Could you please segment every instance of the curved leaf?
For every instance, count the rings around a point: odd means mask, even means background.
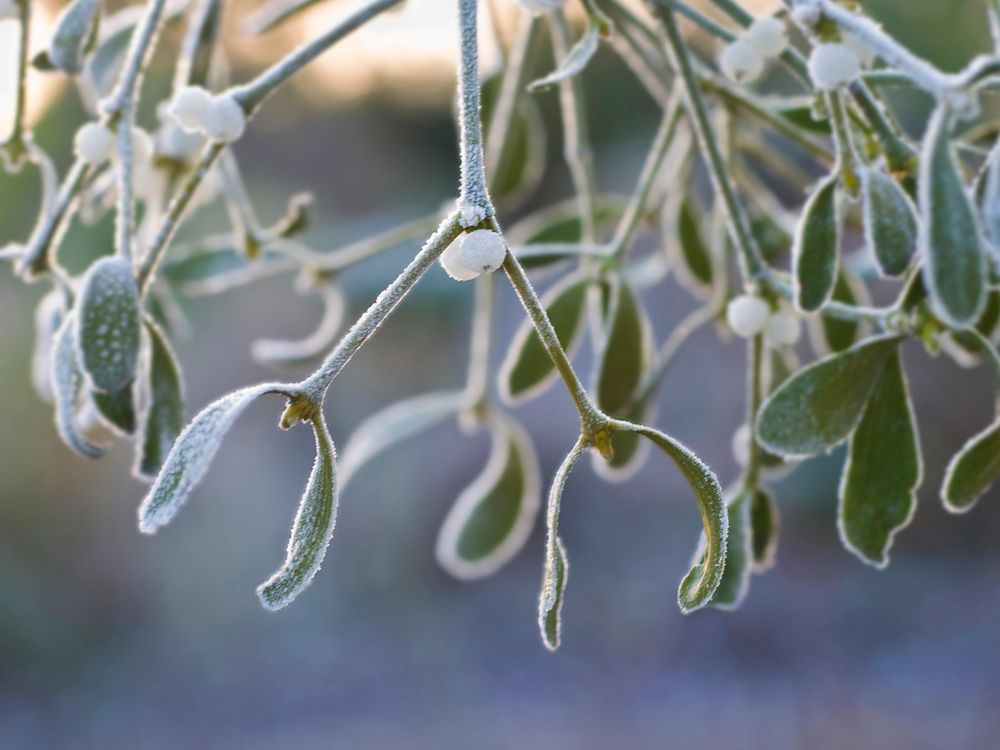
[[[818,185],[804,207],[793,245],[793,271],[795,279],[795,301],[800,310],[807,312],[817,311],[826,303],[832,293],[839,263],[840,219],[837,196],[838,179],[836,175],[831,175]]]
[[[916,247],[918,230],[916,210],[908,196],[895,180],[875,169],[865,168],[861,174],[862,180],[864,223],[866,243],[881,273],[887,276],[900,276],[909,268]]]
[[[710,606],[724,610],[733,610],[739,607],[748,592],[753,562],[753,545],[750,509],[752,494],[750,490],[742,489],[727,501],[728,533],[726,539],[725,567],[718,585],[709,602]],[[692,564],[696,566],[704,564],[705,537],[703,533]]]
[[[916,426],[900,356],[898,351],[890,355],[868,401],[858,426],[851,437],[839,493],[838,525],[844,545],[863,561],[880,569],[889,564],[889,552],[895,535],[911,521],[916,508],[916,491],[922,479],[922,464]]]
[[[269,383],[243,388],[214,401],[197,414],[175,441],[154,482],[139,509],[139,528],[142,533],[152,534],[170,521],[186,500],[191,491],[205,475],[226,434],[236,420],[253,401],[266,394],[288,395],[288,386]]]
[[[134,379],[140,346],[140,306],[137,286],[128,263],[121,258],[105,257],[94,263],[87,272],[82,283],[77,312],[76,338],[81,366],[96,390],[109,392],[118,391]]]
[[[258,597],[265,608],[274,611],[287,606],[309,585],[320,568],[335,528],[338,502],[335,450],[322,413],[318,413],[312,420],[316,446],[316,458],[295,518],[283,566],[257,589]]]
[[[600,27],[596,19],[590,18],[585,33],[569,51],[565,58],[561,61],[556,70],[544,77],[534,81],[528,85],[528,91],[535,92],[554,85],[578,75],[582,72],[598,49]]]
[[[319,289],[318,293],[323,305],[323,315],[316,329],[307,337],[297,340],[259,339],[253,342],[251,352],[255,360],[264,365],[276,367],[292,367],[308,363],[318,358],[331,348],[342,323],[345,307],[344,296],[337,287],[329,283]]]
[[[949,115],[943,106],[931,118],[925,135],[918,184],[919,207],[922,219],[918,245],[923,257],[923,276],[934,312],[945,324],[961,328],[974,324],[985,306],[987,287],[987,264],[983,241],[974,206],[951,152]]]
[[[779,387],[762,405],[757,422],[757,433],[760,443],[771,452],[785,456],[810,456],[834,448],[848,437],[860,420],[864,406],[875,387],[884,365],[901,341],[900,336],[887,335],[870,338],[843,352],[832,355],[802,369]]]
[[[750,519],[752,535],[753,569],[754,573],[762,573],[773,567],[775,561],[780,525],[780,518],[775,498],[769,490],[763,487],[757,487],[753,493],[750,510]]]
[[[96,28],[99,21],[100,7],[100,0],[73,0],[63,10],[56,20],[48,52],[48,61],[56,68],[70,75],[76,75],[83,70],[85,53],[96,39]]]
[[[972,509],[983,494],[989,489],[1000,473],[1000,418],[987,428],[970,439],[949,463],[941,491],[945,509],[953,513],[964,513]]]
[[[54,395],[56,427],[59,435],[65,444],[78,453],[88,458],[95,459],[104,455],[105,449],[89,442],[80,434],[76,424],[76,409],[83,382],[83,378],[78,365],[75,343],[75,311],[67,314],[54,338],[52,352],[50,359],[51,369],[51,387]]]
[[[149,337],[149,355],[147,391],[148,406],[142,416],[142,439],[138,445],[134,473],[143,478],[152,478],[156,476],[183,426],[186,406],[180,366],[162,330],[148,319],[145,326]]]
[[[516,555],[530,536],[541,502],[541,483],[537,457],[529,436],[515,421],[497,416],[489,424],[491,446],[489,459],[481,474],[461,493],[446,517],[436,542],[436,557],[442,567],[457,578],[471,580],[492,575]]]

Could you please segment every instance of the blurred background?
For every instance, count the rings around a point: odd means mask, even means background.
[[[777,568],[756,578],[740,611],[679,614],[675,594],[699,529],[694,503],[674,468],[656,456],[626,485],[605,485],[583,461],[568,484],[561,528],[573,561],[561,651],[550,655],[540,644],[534,619],[544,544],[540,528],[517,559],[494,577],[472,585],[454,581],[435,564],[432,545],[448,507],[486,460],[486,437],[462,435],[452,423],[396,448],[363,470],[343,494],[335,539],[320,575],[305,595],[279,615],[260,609],[253,588],[277,567],[314,452],[309,430],[276,431],[280,403],[267,400],[251,409],[231,434],[208,475],[174,523],[154,538],[137,534],[134,512],[146,489],[128,476],[132,451],[123,443],[98,464],[79,459],[57,442],[50,409],[30,390],[31,312],[43,289],[17,283],[6,266],[0,269],[0,742],[3,748],[243,748],[550,748],[982,748],[995,746],[1000,726],[1000,596],[1000,511],[995,488],[969,516],[948,516],[936,498],[945,462],[991,415],[989,374],[906,350],[927,465],[915,523],[898,537],[886,572],[866,567],[841,547],[834,524],[841,452],[809,462],[775,485],[782,521]],[[317,195],[310,243],[323,250],[432,211],[454,194],[457,169],[451,99],[454,11],[444,0],[412,0],[403,14],[375,21],[347,50],[336,51],[266,105],[236,150],[263,219],[275,219],[291,192],[308,189]],[[334,438],[341,445],[362,418],[402,396],[462,385],[473,286],[449,283],[437,267],[336,382],[326,408]],[[192,411],[235,387],[273,378],[248,355],[253,339],[309,332],[320,312],[282,277],[216,298],[190,300],[191,333],[178,342]],[[707,330],[694,339],[664,384],[659,425],[687,443],[727,482],[737,475],[729,438],[743,418],[743,349]],[[603,48],[585,74],[601,190],[630,191],[658,116],[654,105],[611,51]],[[913,49],[953,70],[989,43],[982,0],[869,0],[865,6]],[[517,412],[535,439],[546,480],[574,440],[577,421],[566,393],[557,388]],[[37,105],[38,140],[65,164],[81,110],[72,91],[47,83]],[[331,2],[291,30],[234,48],[238,81],[347,8]],[[33,178],[0,175],[0,241],[25,236],[36,209]],[[411,246],[381,257],[344,276],[353,318],[412,255]],[[524,211],[571,194],[561,157],[555,93],[538,95],[550,127],[546,176]],[[693,303],[670,281],[645,297],[660,341]],[[498,362],[523,314],[502,282],[494,361]],[[64,256],[94,257],[110,243],[110,223],[81,234]],[[901,101],[916,133],[927,102]],[[497,59],[487,43],[486,66]]]

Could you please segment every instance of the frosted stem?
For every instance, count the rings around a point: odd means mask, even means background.
[[[458,204],[463,227],[473,227],[493,216],[495,212],[487,188],[484,160],[483,139],[480,110],[480,92],[478,62],[478,34],[477,0],[459,0],[460,57],[458,67],[459,121],[461,167],[460,192]]]

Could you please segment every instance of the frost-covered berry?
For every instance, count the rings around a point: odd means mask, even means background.
[[[189,132],[197,132],[201,130],[204,113],[212,99],[211,93],[199,86],[189,86],[178,91],[173,98],[169,106],[169,114],[177,123],[180,127]]]
[[[14,0],[0,0],[0,21],[12,19],[16,19],[20,17],[20,10],[17,4]]]
[[[728,303],[726,311],[727,321],[730,327],[736,335],[746,339],[763,332],[770,316],[770,308],[767,302],[759,297],[748,295],[742,295],[733,299]]]
[[[115,141],[115,135],[108,127],[96,122],[88,122],[79,128],[74,137],[74,152],[77,157],[89,166],[98,166],[109,160],[114,153]]]
[[[814,85],[821,90],[831,90],[851,82],[861,73],[861,61],[857,54],[851,47],[844,43],[825,43],[815,47],[810,57],[808,67]]]
[[[446,248],[439,259],[440,264],[447,274],[453,279],[459,281],[466,281],[471,280],[480,275],[478,272],[467,267],[463,261],[460,254],[462,243],[462,237],[459,237]]]
[[[718,60],[720,68],[726,77],[736,82],[748,82],[757,79],[763,72],[765,65],[765,59],[756,46],[745,39],[739,39],[726,47],[719,56]]]
[[[763,58],[768,59],[776,58],[787,50],[789,43],[786,25],[780,20],[771,16],[765,16],[755,20],[747,30],[744,38]]]
[[[538,14],[549,12],[557,9],[561,7],[565,4],[566,0],[517,0],[517,4],[529,11]]]
[[[799,318],[793,313],[786,311],[779,311],[769,318],[765,331],[765,340],[771,347],[786,346],[793,346],[798,342],[801,332],[801,324]]]
[[[503,239],[499,234],[491,230],[479,229],[466,234],[461,239],[459,254],[462,263],[469,269],[477,273],[492,272],[501,266],[506,256],[507,249]]]
[[[243,109],[232,95],[222,94],[211,99],[204,111],[202,117],[202,131],[210,140],[230,143],[240,138],[244,133],[246,126],[246,117]]]

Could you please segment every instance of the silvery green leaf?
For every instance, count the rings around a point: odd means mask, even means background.
[[[82,71],[87,48],[93,43],[100,14],[100,0],[72,0],[63,10],[56,20],[48,52],[48,61],[56,68],[70,75],[76,75]]]
[[[437,539],[436,558],[443,568],[457,578],[471,580],[492,575],[516,555],[530,536],[541,502],[541,482],[537,456],[530,438],[520,425],[509,418],[496,415],[488,421],[491,445],[489,459],[479,476],[461,492],[445,519]]]
[[[157,325],[147,320],[146,327],[149,342],[148,361],[148,380],[146,384],[148,403],[142,417],[142,438],[138,445],[134,472],[142,478],[154,478],[159,471],[175,440],[183,427],[186,407],[180,365],[164,333]]]
[[[901,276],[909,267],[916,247],[918,230],[916,210],[909,197],[896,181],[876,169],[866,168],[861,171],[863,195],[864,226],[867,245],[882,274],[888,276]]]
[[[544,77],[534,81],[528,85],[528,91],[535,92],[569,79],[581,73],[590,61],[598,48],[600,29],[598,22],[591,18],[584,34],[569,51],[566,57],[561,61],[556,70]]]
[[[135,431],[136,425],[135,401],[132,382],[115,391],[106,392],[94,391],[90,395],[95,408],[102,421],[113,430],[122,435],[132,435]]]
[[[708,602],[709,606],[725,610],[736,610],[742,602],[748,590],[753,561],[752,532],[750,510],[752,492],[746,489],[741,489],[726,500],[728,527],[725,543],[724,568],[718,584]],[[705,563],[706,537],[702,532],[692,563],[694,569],[699,569]]]
[[[56,289],[45,295],[40,301],[36,309],[34,319],[34,346],[31,361],[31,381],[34,389],[40,398],[47,403],[54,403],[51,374],[51,357],[53,350],[53,341],[63,319],[63,309],[62,294]]]
[[[922,479],[922,464],[916,426],[900,355],[897,350],[889,356],[864,410],[861,420],[851,437],[839,493],[838,525],[843,543],[863,561],[878,568],[885,568],[889,562],[889,552],[895,535],[910,522],[916,508],[916,491]]]
[[[280,384],[269,383],[243,388],[214,401],[199,412],[181,433],[170,450],[151,488],[139,508],[139,528],[141,532],[151,534],[170,521],[186,500],[191,491],[205,475],[226,434],[243,411],[256,399],[267,394],[289,395],[287,387]]]
[[[750,520],[752,533],[753,569],[754,573],[762,573],[774,566],[780,526],[780,517],[775,499],[771,491],[763,487],[757,487],[753,493],[750,508]]]
[[[793,244],[793,270],[795,281],[795,303],[803,312],[813,312],[818,310],[826,303],[833,291],[839,263],[840,219],[838,204],[838,179],[836,175],[831,175],[819,184],[805,205]]]
[[[987,428],[970,439],[950,461],[946,473],[941,492],[945,508],[952,513],[964,513],[972,509],[983,494],[988,491],[1000,473],[1000,419],[997,419]]]
[[[553,650],[557,649],[561,641],[561,613],[569,571],[569,564],[564,545],[558,534],[558,522],[562,496],[566,482],[573,468],[584,450],[584,443],[581,438],[563,460],[556,472],[548,496],[546,515],[547,541],[543,577],[538,606],[538,623],[543,642],[548,649]]]
[[[600,348],[597,365],[595,389],[598,405],[609,415],[623,417],[638,389],[650,357],[650,326],[640,303],[628,283],[617,278],[612,288],[611,305],[605,318],[603,344]]]
[[[975,324],[985,304],[987,287],[987,265],[984,244],[974,206],[952,154],[950,140],[950,117],[942,106],[931,118],[924,140],[918,184],[919,206],[922,218],[919,245],[923,260],[923,276],[934,313],[947,325],[960,328]]]
[[[274,611],[287,606],[308,586],[320,568],[334,531],[338,503],[335,450],[322,413],[318,413],[312,420],[316,444],[316,458],[295,518],[283,566],[257,589],[258,597],[265,608]]]
[[[509,403],[519,403],[540,394],[557,379],[557,372],[530,320],[524,319],[515,335],[499,372],[499,390],[504,400]],[[563,348],[571,356],[580,340],[583,329],[585,302],[590,284],[589,278],[582,271],[567,276],[548,289],[541,300]]]
[[[101,457],[106,452],[104,448],[93,445],[82,436],[76,424],[76,409],[83,383],[83,377],[78,366],[77,353],[74,341],[75,311],[66,315],[54,338],[51,358],[51,386],[55,401],[55,417],[58,434],[66,445],[81,455],[93,459]]]
[[[894,334],[868,338],[846,351],[831,355],[802,369],[771,394],[761,407],[757,421],[757,433],[760,444],[773,453],[785,456],[809,456],[830,450],[846,440],[861,418],[864,407],[876,384],[884,366],[902,339]]]
[[[362,466],[387,448],[434,426],[447,418],[455,416],[463,405],[463,392],[441,392],[421,395],[397,402],[370,416],[356,428],[341,453],[338,472],[342,489]]]
[[[345,307],[344,296],[334,284],[325,284],[317,291],[323,306],[323,315],[317,327],[309,336],[295,340],[259,339],[253,342],[251,351],[254,359],[263,365],[275,367],[293,367],[309,363],[325,354],[333,345],[342,323]]]
[[[140,305],[138,291],[129,263],[118,257],[105,257],[94,263],[87,272],[83,280],[76,315],[76,340],[82,369],[88,376],[93,387],[101,391],[118,391],[134,379],[140,344]]]

